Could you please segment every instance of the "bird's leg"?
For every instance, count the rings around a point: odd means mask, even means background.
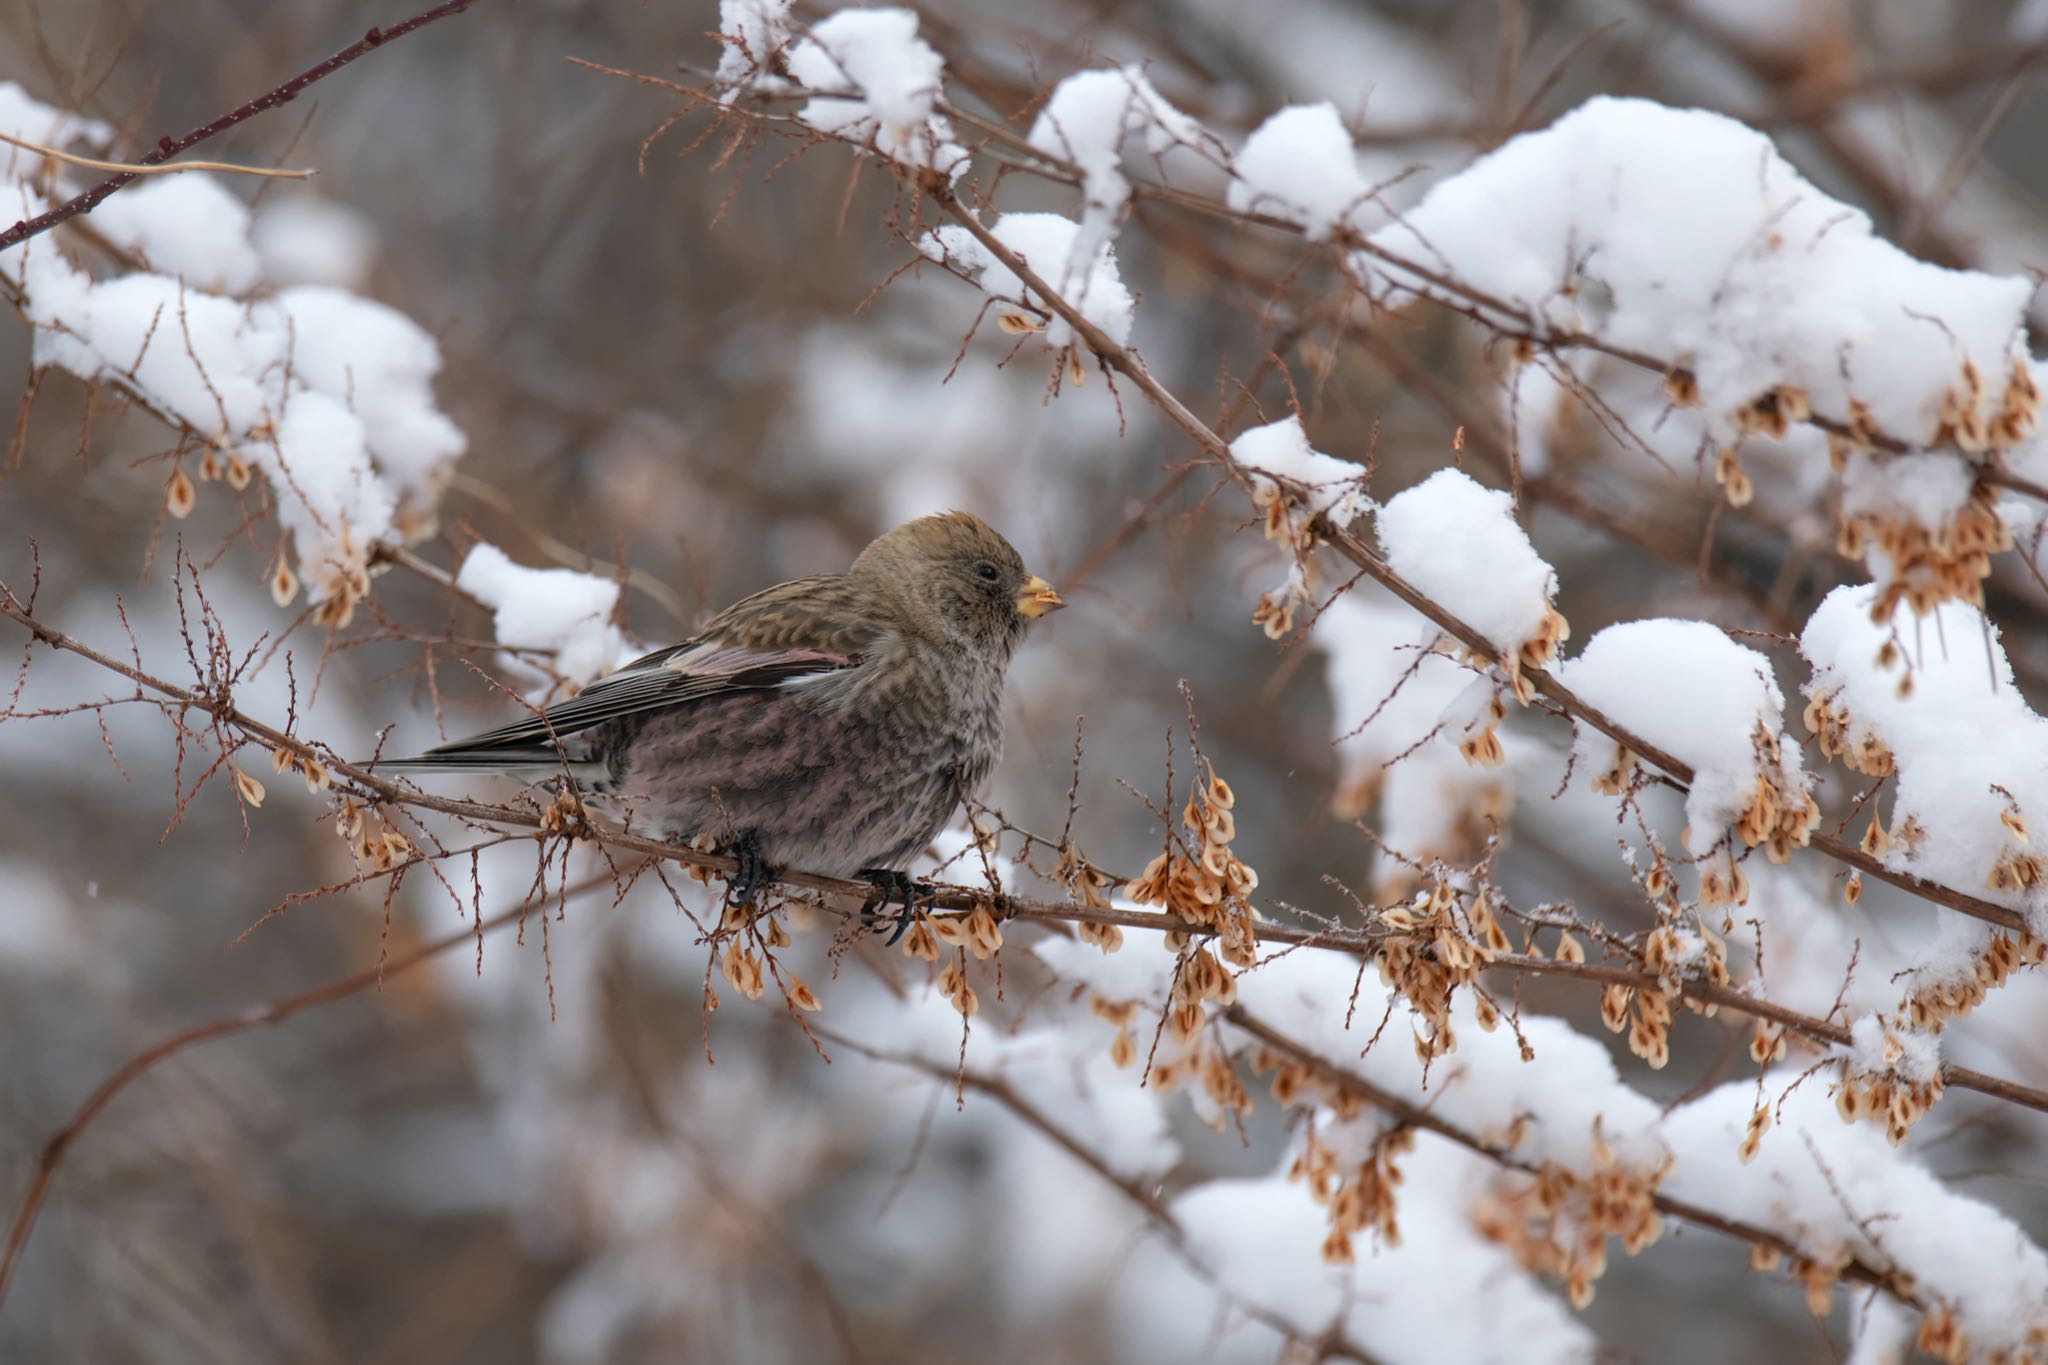
[[[749,905],[773,875],[762,859],[758,833],[751,829],[742,833],[731,851],[739,866],[728,880],[728,898],[732,904]]]
[[[915,918],[917,900],[933,897],[937,891],[930,884],[914,880],[904,871],[893,869],[864,869],[855,875],[873,885],[876,893],[862,905],[860,916],[864,927],[872,929],[876,923],[878,910],[886,908],[892,898],[900,900],[902,910],[886,946],[893,946],[901,940]]]

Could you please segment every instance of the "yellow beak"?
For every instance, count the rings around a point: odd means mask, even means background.
[[[1064,601],[1047,581],[1033,574],[1025,581],[1016,599],[1016,610],[1023,616],[1034,619],[1065,606]]]

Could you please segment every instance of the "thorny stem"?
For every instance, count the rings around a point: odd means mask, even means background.
[[[260,113],[290,102],[307,88],[377,48],[436,21],[467,11],[477,0],[450,0],[391,27],[370,29],[363,38],[277,86],[183,135],[163,138],[136,163],[142,166],[159,166],[176,155]],[[143,176],[133,170],[117,172],[52,209],[0,231],[0,251],[7,250],[70,219],[89,212],[108,197]]]

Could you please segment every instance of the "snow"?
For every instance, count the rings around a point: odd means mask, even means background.
[[[1899,1027],[1874,1014],[1857,1017],[1851,1024],[1851,1042],[1844,1054],[1854,1073],[1881,1076],[1892,1073],[1914,1084],[1927,1084],[1940,1080],[1941,1062],[1938,1037],[1933,1033]]]
[[[244,294],[262,278],[261,262],[249,239],[251,215],[246,205],[206,173],[191,172],[149,177],[108,198],[93,211],[91,222],[110,240],[140,255],[150,268],[183,279],[188,286],[226,294]]]
[[[1277,216],[1300,225],[1310,241],[1326,240],[1365,198],[1369,188],[1360,173],[1351,135],[1334,105],[1327,102],[1283,109],[1270,116],[1254,131],[1232,161],[1233,177],[1227,195],[1231,209]]]
[[[1329,1216],[1301,1183],[1276,1174],[1257,1178],[1211,1180],[1182,1195],[1171,1206],[1194,1259],[1234,1295],[1275,1314],[1312,1342],[1335,1323],[1349,1341],[1387,1362],[1585,1362],[1595,1358],[1597,1341],[1556,1296],[1471,1225],[1468,1203],[1485,1163],[1435,1135],[1424,1134],[1401,1160],[1400,1245],[1373,1245],[1360,1233],[1352,1265],[1327,1265],[1318,1256]]]
[[[1841,513],[1845,517],[1860,515],[1887,516],[1929,527],[1940,526],[1968,504],[1977,475],[1968,463],[1951,455],[1920,453],[1883,457],[1852,451],[1842,471]]]
[[[1450,1005],[1457,1049],[1426,1073],[1403,1034],[1419,1022],[1403,1001],[1393,1001],[1394,1019],[1381,1043],[1358,1055],[1388,1007],[1390,994],[1371,974],[1359,985],[1358,1007],[1348,1026],[1346,1005],[1358,980],[1358,963],[1338,953],[1277,954],[1238,978],[1239,1000],[1250,1015],[1323,1058],[1350,1058],[1343,1065],[1377,1087],[1421,1105],[1468,1133],[1505,1144],[1522,1160],[1555,1162],[1575,1171],[1591,1170],[1602,1147],[1623,1166],[1647,1173],[1660,1168],[1666,1154],[1657,1133],[1659,1106],[1621,1082],[1607,1048],[1556,1019],[1524,1012],[1519,1025],[1539,1063],[1524,1062],[1515,1033],[1508,1029],[1482,1030],[1474,1019],[1470,992],[1459,991]]]
[[[1796,742],[1783,732],[1783,699],[1766,658],[1711,625],[1695,621],[1656,619],[1612,625],[1596,634],[1581,653],[1562,666],[1559,678],[1578,696],[1625,729],[1693,767],[1694,777],[1685,802],[1690,847],[1696,854],[1709,850],[1752,804],[1760,780],[1781,794],[1804,794],[1807,784]],[[1577,762],[1597,773],[1613,765],[1614,740],[1581,724],[1576,743]],[[1759,732],[1773,743],[1759,745]]]
[[[808,90],[858,93],[858,98],[823,96],[809,100],[798,112],[799,120],[823,132],[864,144],[907,167],[956,176],[966,168],[967,152],[952,140],[951,124],[933,111],[942,91],[943,61],[918,35],[918,15],[902,8],[842,9],[811,27],[809,36],[788,52],[789,72]],[[756,18],[760,7],[744,6]]]
[[[994,237],[1119,347],[1127,343],[1133,323],[1134,301],[1119,274],[1113,250],[1106,242],[1097,250],[1078,289],[1062,289],[1057,280],[1078,275],[1073,254],[1081,229],[1075,221],[1054,213],[1022,212],[1003,214],[990,229]],[[962,225],[945,225],[921,238],[920,249],[929,259],[941,261],[976,278],[983,291],[994,299],[1018,305],[1044,317],[1044,343],[1056,351],[1078,341],[1073,329]]]
[[[1763,1086],[1779,1117],[1748,1166],[1741,1164],[1737,1152],[1758,1096],[1755,1081],[1735,1081],[1671,1111],[1663,1132],[1678,1159],[1664,1182],[1664,1192],[1731,1217],[1772,1228],[1822,1264],[1850,1257],[1907,1273],[1926,1300],[1951,1306],[1978,1359],[1999,1348],[2023,1354],[2028,1332],[2048,1325],[2048,1260],[2015,1223],[1987,1204],[1955,1193],[1887,1142],[1878,1126],[1843,1124],[1822,1087],[1812,1084],[1789,1088],[1795,1072],[1766,1075]]]
[[[1203,147],[1213,142],[1199,124],[1161,97],[1142,70],[1132,65],[1115,69],[1080,71],[1057,84],[1032,126],[1028,140],[1032,147],[1080,166],[1084,209],[1067,264],[1048,282],[1069,298],[1103,249],[1113,243],[1118,220],[1132,190],[1121,166],[1124,146],[1130,138],[1142,136],[1147,151],[1157,158],[1178,147]]]
[[[336,624],[367,589],[369,557],[385,539],[415,540],[431,532],[440,492],[467,438],[435,404],[431,384],[441,360],[434,339],[398,311],[325,285],[301,285],[249,304],[231,296],[263,284],[264,257],[251,242],[251,216],[242,202],[201,172],[145,179],[100,204],[92,222],[109,238],[153,267],[98,280],[69,261],[51,238],[37,238],[0,257],[0,273],[20,285],[37,363],[122,387],[160,416],[188,427],[208,443],[201,475],[237,460],[263,473],[313,602],[334,603]],[[15,86],[0,84],[0,125],[43,139],[104,130],[64,118],[27,100]],[[308,227],[305,206],[265,229],[272,249],[321,255],[338,241],[338,233]],[[0,158],[0,174],[26,174],[35,158]],[[342,248],[334,274],[360,274],[360,261]],[[292,249],[281,246],[302,230],[310,237]],[[38,196],[24,188],[24,206],[40,207]]]
[[[366,448],[362,423],[337,398],[315,391],[297,388],[291,392],[271,438],[250,439],[239,449],[276,489],[278,522],[292,532],[301,574],[314,589],[315,601],[342,590],[351,577],[361,573],[367,550],[391,531],[395,508],[389,488],[377,478]]]
[[[2033,712],[2018,690],[1996,628],[1976,609],[1951,601],[1918,618],[1903,604],[1882,624],[1869,619],[1875,593],[1867,586],[1838,587],[1817,607],[1801,635],[1800,649],[1814,670],[1804,692],[1816,702],[1846,711],[1846,744],[1876,744],[1889,753],[1894,772],[1876,811],[1895,836],[1878,856],[1886,865],[2028,913],[2037,932],[2048,928],[2048,893],[2038,881],[2029,886],[1999,884],[1998,870],[2022,858],[2048,861],[2048,720]],[[1909,820],[1923,832],[1910,840],[1902,833]]]
[[[1619,1167],[1646,1179],[1661,1177],[1660,1193],[1778,1234],[1823,1266],[1853,1258],[1908,1274],[1931,1303],[1947,1306],[1978,1351],[2018,1345],[2041,1326],[2048,1299],[2048,1260],[2014,1223],[1988,1205],[1953,1193],[1868,1125],[1842,1124],[1822,1085],[1790,1086],[1796,1070],[1765,1076],[1764,1089],[1780,1118],[1745,1165],[1742,1138],[1759,1098],[1755,1081],[1734,1082],[1666,1111],[1621,1081],[1606,1048],[1555,1019],[1523,1012],[1519,1026],[1535,1057],[1525,1062],[1512,1030],[1480,1031],[1463,992],[1453,1004],[1459,1047],[1427,1072],[1398,1035],[1414,1021],[1407,1007],[1343,955],[1310,950],[1276,953],[1238,978],[1239,1003],[1249,1016],[1293,1042],[1482,1140],[1506,1145],[1518,1160],[1584,1174]],[[1433,1284],[1458,1285],[1469,1301],[1472,1268],[1491,1253],[1467,1239],[1470,1194],[1486,1172],[1426,1134],[1402,1162],[1401,1249],[1373,1248],[1361,1233],[1356,1268],[1325,1268],[1314,1256],[1327,1220],[1300,1189],[1273,1177],[1210,1181],[1181,1196],[1172,1207],[1194,1257],[1234,1293],[1304,1328],[1320,1329],[1351,1308],[1344,1328],[1361,1344],[1392,1359],[1515,1359],[1514,1331],[1532,1332],[1570,1359],[1571,1321],[1504,1262],[1481,1272],[1516,1298],[1520,1326],[1445,1323],[1447,1312],[1378,1316]],[[1056,939],[1036,949],[1060,976],[1107,998],[1163,1002],[1174,957],[1150,937],[1134,936],[1110,959]],[[1387,1040],[1363,1047],[1391,1003]]]
[[[259,256],[263,275],[278,286],[325,285],[359,290],[367,281],[378,246],[376,231],[369,221],[350,207],[306,191],[277,193],[258,204],[251,229],[251,240]]]
[[[166,276],[136,272],[96,283],[47,249],[25,261],[26,315],[36,327],[35,357],[38,364],[54,364],[86,379],[123,375],[155,404],[204,435],[226,439],[257,425],[267,417],[264,373],[282,364],[284,339],[268,329],[252,326],[247,308],[236,301],[185,286]]]
[[[1556,574],[1538,554],[1515,519],[1512,498],[1505,492],[1487,489],[1456,469],[1443,469],[1387,502],[1376,517],[1379,542],[1390,567],[1419,591],[1476,630],[1506,656],[1543,633],[1557,585]]]
[[[1727,436],[1736,432],[1736,413],[1781,386],[1800,391],[1816,414],[1847,422],[1860,404],[1878,430],[1915,445],[1931,445],[1946,432],[1949,405],[1985,423],[2000,410],[2008,378],[2026,359],[2022,319],[2034,287],[2028,280],[1934,267],[1875,237],[1867,214],[1826,196],[1802,178],[1763,135],[1717,113],[1669,108],[1645,99],[1595,98],[1545,130],[1521,135],[1434,188],[1415,209],[1373,235],[1374,246],[1503,301],[1558,332],[1580,332],[1693,371],[1705,406]],[[1390,295],[1440,290],[1396,265],[1361,255],[1358,270]]]
[[[1201,125],[1162,97],[1139,67],[1127,66],[1114,69],[1082,71],[1060,81],[1034,121],[1028,140],[1034,148],[1079,164],[1088,180],[1090,198],[1111,199],[1111,194],[1096,195],[1095,186],[1105,190],[1122,183],[1116,198],[1129,194],[1118,163],[1126,139],[1142,135],[1147,151],[1157,157],[1177,146],[1202,144],[1210,140]]]
[[[1255,487],[1261,482],[1271,488],[1273,480],[1285,480],[1297,485],[1304,495],[1301,501],[1311,516],[1320,514],[1340,530],[1355,521],[1370,501],[1364,489],[1364,471],[1359,465],[1313,450],[1297,416],[1246,430],[1230,443],[1231,458],[1254,473]]]
[[[555,673],[576,684],[586,683],[619,664],[626,647],[622,633],[612,621],[620,606],[620,587],[615,581],[568,569],[535,569],[514,564],[499,548],[480,542],[469,550],[457,575],[457,588],[477,598],[493,611],[495,636],[503,647],[551,652]]]
[[[417,539],[432,530],[432,515],[453,464],[466,448],[466,436],[435,404],[431,385],[442,363],[438,344],[414,320],[383,304],[328,286],[302,286],[282,291],[274,301],[275,313],[258,310],[258,324],[289,332],[292,373],[312,389],[345,403],[361,421],[369,451],[396,496],[408,539]]]
[[[1505,818],[1508,789],[1497,773],[1465,761],[1457,746],[1468,734],[1445,718],[1475,680],[1472,672],[1448,655],[1430,650],[1437,628],[1405,605],[1356,587],[1329,604],[1317,618],[1310,633],[1326,657],[1325,673],[1332,700],[1332,730],[1341,773],[1334,806],[1339,818],[1355,818],[1377,800],[1375,828],[1384,846],[1417,861],[1457,856],[1462,828],[1472,812],[1490,810]],[[1376,885],[1406,874],[1406,865],[1383,850],[1375,854]]]
[[[466,444],[462,432],[434,406],[429,380],[440,362],[432,339],[392,309],[323,287],[302,287],[250,306],[187,286],[167,276],[137,272],[97,282],[46,250],[24,261],[25,313],[36,326],[35,357],[88,379],[116,378],[153,406],[245,460],[271,480],[280,523],[292,533],[300,567],[314,601],[358,597],[366,584],[367,556],[378,542],[396,533],[413,539],[431,529],[431,512],[450,463]]]
[[[720,85],[736,88],[747,83],[761,84],[775,79],[767,74],[776,52],[786,46],[792,36],[789,18],[790,0],[720,0],[720,32],[725,37],[715,77]]]
[[[62,111],[32,99],[18,82],[0,80],[0,132],[10,137],[60,149],[79,142],[106,144],[114,136],[110,124]],[[47,162],[41,154],[7,143],[0,143],[0,184],[24,181],[36,174]]]

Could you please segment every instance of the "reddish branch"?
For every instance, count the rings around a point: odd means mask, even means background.
[[[161,137],[153,150],[138,159],[136,165],[155,166],[263,112],[290,102],[307,88],[368,53],[429,24],[467,10],[478,0],[447,0],[443,4],[389,27],[372,27],[363,38],[259,96],[182,135]],[[0,251],[5,251],[72,218],[87,213],[112,194],[142,177],[134,171],[123,171],[110,176],[62,204],[0,232]]]

